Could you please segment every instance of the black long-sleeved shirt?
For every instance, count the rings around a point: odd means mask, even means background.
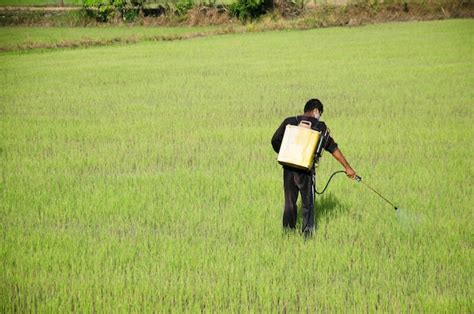
[[[322,133],[326,131],[327,127],[324,122],[318,121],[316,118],[302,115],[300,116],[295,116],[286,118],[281,124],[275,132],[273,136],[271,141],[273,148],[276,153],[279,153],[280,148],[286,127],[288,124],[293,125],[298,125],[302,121],[307,121],[311,122],[311,128]],[[331,136],[329,136],[324,149],[332,153],[338,148],[337,144]]]

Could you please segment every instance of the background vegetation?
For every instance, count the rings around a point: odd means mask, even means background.
[[[438,4],[458,2],[469,2],[469,0],[459,0],[455,1],[451,0],[382,0],[384,1],[376,0],[299,0],[301,1],[296,0],[293,2],[323,4],[336,5],[355,4],[360,3],[376,5],[381,4],[394,4],[407,3],[430,4]],[[63,0],[65,5],[75,5],[80,6],[86,2],[125,2],[142,3],[146,5],[162,4],[168,2],[176,2],[180,0]],[[9,5],[28,5],[35,6],[56,5],[60,4],[60,0],[0,0],[0,6]],[[224,3],[228,4],[235,1],[229,0],[193,0],[193,3],[199,4],[220,3]],[[277,3],[282,1],[274,0]]]
[[[59,5],[60,1],[58,0],[0,0],[0,6],[50,6],[54,6]],[[79,6],[83,4],[83,0],[64,0],[64,5],[75,6]]]
[[[1,229],[0,305],[2,312],[95,311],[99,312],[195,310],[216,311],[403,312],[473,312],[473,194],[472,139],[474,67],[473,20],[444,21],[374,25],[363,27],[228,35],[190,40],[83,49],[0,53],[0,205]],[[402,208],[398,214],[358,183],[339,176],[324,196],[317,199],[317,231],[314,239],[305,242],[299,234],[285,236],[281,233],[282,173],[270,145],[270,137],[284,117],[300,113],[306,99],[318,96],[326,105],[324,117],[342,150],[359,174]],[[318,173],[319,187],[339,165],[329,155],[325,155]]]
[[[293,26],[302,22],[297,28],[312,28],[324,26],[351,26],[363,24],[392,21],[427,20],[453,18],[474,18],[474,3],[468,0],[416,1],[386,1],[382,2],[374,1],[331,1],[327,2],[298,0],[294,1],[286,0],[242,0],[217,2],[212,0],[196,2],[192,0],[171,0],[163,2],[155,2],[136,0],[84,0],[81,6],[61,8],[57,7],[38,8],[25,6],[17,8],[6,8],[0,4],[0,11],[2,11],[1,26],[89,26],[103,23],[114,24],[164,25],[168,26],[185,25],[211,25],[234,24],[238,20],[244,23],[266,20],[272,23],[264,29],[289,28],[289,23]]]

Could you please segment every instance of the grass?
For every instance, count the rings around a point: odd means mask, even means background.
[[[0,137],[1,291],[1,312],[52,311],[143,312],[148,311],[283,312],[473,312],[472,160],[473,32],[472,19],[375,25],[363,27],[241,34],[171,42],[147,42],[126,46],[0,54]],[[317,199],[318,226],[314,239],[305,242],[299,234],[283,236],[281,232],[282,197],[282,172],[269,145],[272,134],[284,117],[298,114],[309,97],[319,97],[326,105],[324,117],[345,156],[364,179],[403,209],[403,217],[358,183],[337,176],[326,195]],[[318,175],[320,188],[331,172],[341,168],[329,155],[324,155]]]
[[[27,46],[32,47],[40,47],[50,45],[55,45],[85,41],[104,41],[116,39],[133,39],[140,40],[162,36],[173,36],[190,34],[211,32],[219,28],[216,26],[194,27],[156,27],[136,26],[132,27],[124,26],[119,26],[115,27],[20,27],[0,27],[0,49],[5,49],[12,50]]]

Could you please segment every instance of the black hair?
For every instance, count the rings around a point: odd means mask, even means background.
[[[319,113],[322,115],[323,111],[323,105],[319,99],[311,99],[307,101],[304,108],[304,113],[309,112],[315,109],[318,109]]]

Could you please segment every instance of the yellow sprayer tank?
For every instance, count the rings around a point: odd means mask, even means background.
[[[321,133],[310,128],[310,122],[302,121],[299,126],[287,125],[285,131],[278,156],[278,162],[283,165],[306,170],[311,170],[315,152]]]

